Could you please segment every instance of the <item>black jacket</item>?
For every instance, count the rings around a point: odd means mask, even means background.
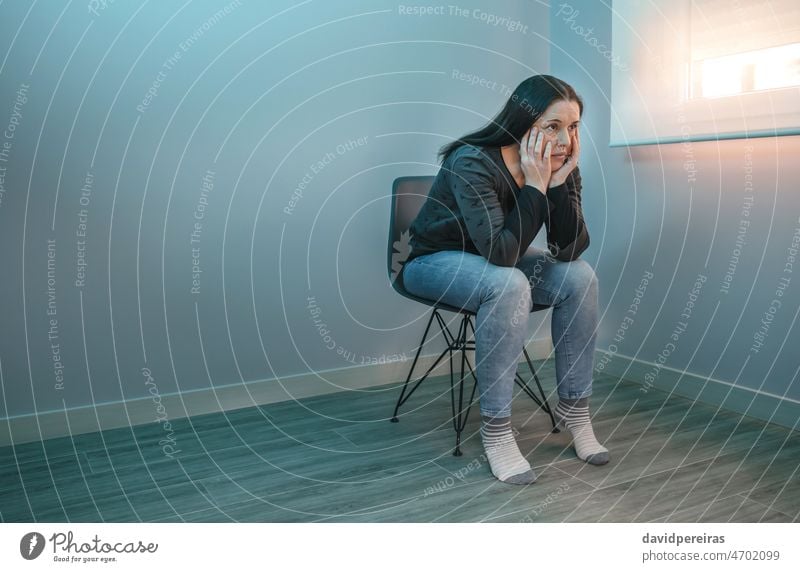
[[[564,261],[576,260],[589,245],[589,237],[581,207],[581,177],[577,166],[562,185],[548,189],[546,196],[534,187],[526,185],[520,189],[505,165],[500,148],[463,145],[450,154],[443,163],[424,204],[410,228],[411,252],[406,262],[418,256],[442,250],[463,250],[484,256],[489,262],[501,266],[514,266],[538,233],[542,225],[546,225],[548,249],[556,259]]]

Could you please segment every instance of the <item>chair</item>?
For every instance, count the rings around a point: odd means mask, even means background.
[[[431,315],[390,421],[399,422],[398,413],[400,408],[440,362],[445,354],[449,352],[452,419],[456,433],[455,456],[461,456],[461,434],[466,424],[477,386],[477,377],[466,355],[467,350],[475,350],[473,317],[475,313],[467,309],[450,306],[442,302],[422,298],[408,292],[403,285],[403,266],[410,251],[410,226],[424,204],[433,181],[434,176],[404,176],[396,179],[393,184],[387,257],[389,279],[394,289],[403,296],[432,307]],[[447,345],[445,349],[420,379],[415,381],[411,390],[407,392],[409,384],[425,341],[435,318]],[[523,349],[526,361],[539,392],[538,396],[517,371],[514,381],[530,398],[550,416],[554,434],[558,432],[553,414],[527,350]],[[456,336],[451,332],[441,315],[442,310],[461,314],[462,318]],[[472,390],[465,410],[464,401],[465,363],[474,381]],[[453,378],[453,352],[461,352],[460,377],[456,383]],[[548,307],[534,304],[531,311],[537,311]],[[456,407],[456,391],[458,395],[458,402]],[[473,339],[468,339],[470,331]]]

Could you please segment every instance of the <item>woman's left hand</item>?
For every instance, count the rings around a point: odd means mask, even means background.
[[[553,172],[550,179],[549,188],[552,188],[563,184],[566,180],[568,176],[574,169],[577,165],[580,153],[580,142],[578,129],[576,129],[573,138],[573,142],[571,155],[567,159],[562,166]]]

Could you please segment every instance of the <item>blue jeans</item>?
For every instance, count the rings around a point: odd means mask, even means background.
[[[481,415],[504,418],[510,415],[514,379],[528,333],[528,319],[531,311],[553,307],[551,330],[555,352],[557,391],[560,398],[574,399],[591,396],[593,364],[598,318],[598,280],[592,267],[582,259],[567,262],[555,260],[548,252],[530,247],[514,267],[496,266],[480,255],[457,250],[439,251],[412,259],[403,270],[403,282],[407,291],[418,296],[475,312],[475,358]]]

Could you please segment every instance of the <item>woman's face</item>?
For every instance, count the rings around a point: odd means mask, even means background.
[[[580,109],[577,103],[573,101],[558,100],[552,103],[533,125],[539,128],[545,137],[544,144],[548,141],[552,141],[551,154],[551,166],[553,170],[560,168],[572,152],[574,139],[577,135],[580,116]]]

